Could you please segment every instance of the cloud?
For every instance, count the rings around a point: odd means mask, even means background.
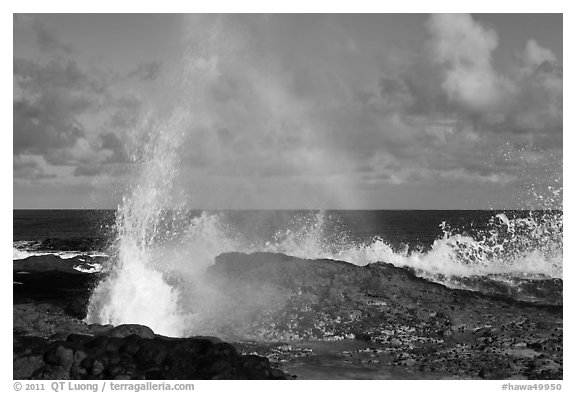
[[[49,166],[42,156],[20,154],[13,157],[13,173],[14,179],[36,180],[43,179],[48,179],[56,177],[56,175],[52,173],[47,173],[49,172],[48,168]]]
[[[172,67],[156,62],[136,63],[130,72],[106,73],[85,66],[77,52],[64,50],[53,36],[46,34],[42,60],[14,59],[14,154],[41,156],[47,165],[67,166],[71,175],[84,178],[122,172],[142,114],[160,123],[176,107],[187,113],[182,129],[169,132],[187,134],[179,145],[186,182],[217,184],[217,180],[270,187],[278,181],[296,195],[305,183],[320,189],[317,193],[348,201],[356,198],[356,187],[363,187],[362,178],[374,189],[388,185],[435,183],[508,184],[513,181],[515,167],[489,160],[503,144],[526,145],[535,151],[560,148],[562,144],[562,70],[554,53],[532,39],[521,43],[514,65],[497,61],[498,33],[468,15],[436,15],[418,20],[420,31],[410,39],[409,47],[398,50],[370,30],[342,24],[339,16],[290,16],[196,15],[184,18],[182,61]],[[331,188],[338,182],[338,193]],[[176,70],[167,76],[165,69]]]
[[[547,68],[545,62],[538,67],[533,72],[520,80],[518,93],[507,116],[508,123],[506,125],[516,132],[532,132],[536,137],[539,133],[554,139],[561,144],[561,137],[563,122],[563,81],[561,75],[561,68]]]
[[[137,68],[130,72],[127,76],[129,78],[135,77],[140,81],[153,81],[157,79],[161,72],[161,63],[157,61],[142,63],[137,66]]]
[[[33,26],[36,36],[37,43],[40,50],[51,53],[56,52],[61,52],[64,54],[70,54],[75,51],[72,45],[62,43],[57,37],[53,30],[48,29],[47,27],[36,19],[35,18]]]
[[[528,92],[530,84],[541,84],[533,74],[521,76],[519,71],[503,72],[495,68],[492,59],[499,40],[496,32],[483,26],[467,15],[433,16],[427,25],[430,35],[428,43],[429,52],[421,51],[374,77],[373,87],[360,85],[348,74],[358,70],[353,66],[346,72],[338,66],[347,61],[348,53],[337,47],[322,46],[323,57],[311,57],[306,67],[300,67],[298,55],[294,62],[284,62],[294,48],[281,45],[285,37],[264,21],[239,23],[230,20],[201,29],[195,19],[194,54],[186,64],[196,100],[191,109],[194,114],[190,143],[186,144],[185,161],[188,165],[222,175],[228,173],[248,177],[327,176],[365,173],[375,182],[413,182],[436,177],[456,181],[469,178],[471,182],[510,182],[513,175],[504,168],[491,166],[490,157],[506,140],[534,143],[537,138],[527,139],[522,134],[531,136],[543,132],[541,125],[523,116],[544,105]],[[529,50],[544,58],[551,59],[544,49],[528,44]],[[300,53],[308,53],[308,45],[317,38],[299,43]],[[314,36],[314,31],[302,31],[304,37]]]
[[[74,176],[87,176],[89,177],[98,175],[102,173],[102,168],[94,165],[83,165],[76,167],[73,172]]]
[[[76,92],[82,90],[91,88],[91,84],[88,75],[81,70],[76,61],[69,59],[53,59],[45,63],[41,63],[31,60],[19,58],[14,58],[13,68],[14,76],[21,90],[33,94],[39,94],[48,89],[59,89],[72,91]]]
[[[526,44],[526,47],[523,56],[523,60],[525,65],[529,67],[537,67],[546,62],[552,63],[556,62],[556,57],[553,52],[547,49],[540,46],[535,39],[529,39]]]
[[[429,19],[428,26],[431,36],[432,55],[435,61],[445,66],[444,82],[442,86],[450,100],[459,104],[471,111],[481,113],[497,110],[509,97],[512,87],[507,80],[496,73],[492,65],[492,54],[498,45],[498,37],[495,31],[485,27],[474,21],[470,15],[462,14],[434,14]]]
[[[93,81],[90,76],[81,70],[73,60],[51,61],[45,64],[40,64],[33,61],[15,58],[14,63],[14,78],[18,93],[15,98],[13,107],[14,121],[14,153],[39,154],[44,155],[49,162],[63,164],[67,161],[75,161],[74,155],[80,152],[88,153],[86,147],[96,147],[94,142],[87,142],[88,139],[97,139],[98,135],[91,135],[82,122],[82,116],[98,112],[105,95],[99,88],[95,88],[100,82]]]
[[[32,32],[42,56],[34,58],[15,57],[13,67],[14,89],[13,116],[14,135],[13,142],[14,164],[14,177],[35,180],[54,177],[94,176],[104,173],[108,166],[114,166],[128,161],[122,134],[135,123],[141,108],[141,99],[132,91],[128,95],[118,88],[126,88],[126,79],[113,71],[100,69],[93,65],[83,65],[81,53],[71,45],[59,40],[54,30],[49,28],[36,17],[27,15],[17,15],[14,22],[19,34]],[[156,79],[160,71],[160,63],[141,63],[129,76],[140,81]]]
[[[536,41],[531,39],[527,43],[522,58],[523,62],[517,68],[514,81],[517,86],[517,93],[508,115],[508,120],[515,132],[525,132],[540,133],[546,135],[554,141],[556,146],[561,146],[562,140],[561,136],[563,121],[563,68],[551,51],[540,46]]]
[[[82,73],[74,62],[53,62],[43,65],[38,64],[32,61],[15,58],[14,63],[14,76],[17,93],[14,103],[14,153],[32,152],[37,153],[43,149],[48,148],[70,147],[74,145],[75,141],[85,133],[82,126],[77,120],[77,116],[93,107],[95,103],[89,91],[89,86],[86,75]]]
[[[82,166],[81,172],[84,177],[90,172],[86,169],[91,165],[96,166],[126,161],[126,155],[122,142],[114,132],[117,128],[111,120],[108,128],[93,127],[108,116],[128,116],[134,106],[126,104],[131,100],[115,99],[111,87],[111,78],[105,73],[84,70],[74,58],[59,55],[42,61],[14,58],[14,84],[13,123],[14,127],[13,150],[15,156],[28,157],[41,157],[45,164],[63,166]],[[15,168],[15,177],[25,175],[30,179],[37,179],[41,178],[36,160],[36,167],[32,167],[32,163],[26,162],[26,168],[19,164],[22,169]],[[89,123],[86,119],[93,119]]]
[[[448,100],[449,105],[445,110],[459,113],[461,117],[475,123],[481,129],[501,132],[522,133],[532,133],[537,140],[539,134],[558,134],[562,127],[562,68],[553,52],[541,46],[533,39],[528,40],[515,66],[506,72],[495,70],[492,59],[493,54],[498,46],[498,37],[496,31],[486,27],[473,19],[470,15],[456,14],[430,16],[428,23],[432,59],[442,67],[443,74],[442,89]],[[555,146],[561,145],[561,137],[551,136]]]
[[[406,83],[401,79],[382,76],[379,81],[380,87],[380,94],[384,102],[384,104],[387,108],[401,110],[412,105],[413,105],[414,99],[412,93]]]

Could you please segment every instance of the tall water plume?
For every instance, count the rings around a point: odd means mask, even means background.
[[[153,249],[166,241],[164,222],[166,209],[172,204],[171,194],[178,161],[177,148],[183,136],[182,127],[183,114],[175,113],[165,120],[150,121],[139,127],[140,132],[135,133],[142,143],[136,147],[133,158],[138,168],[131,194],[124,196],[117,212],[116,223],[117,237],[112,269],[107,279],[100,283],[93,293],[87,319],[92,322],[117,324],[130,322],[147,324],[160,333],[171,335],[180,335],[182,327],[182,320],[178,309],[179,291],[167,283],[162,272],[157,266],[153,266]]]
[[[204,259],[201,252],[191,258],[187,248],[182,245],[186,242],[190,245],[203,238],[205,221],[190,220],[184,209],[187,197],[177,186],[183,147],[186,141],[194,138],[194,134],[213,120],[204,115],[203,97],[217,70],[216,48],[219,44],[219,18],[215,18],[206,30],[202,32],[204,40],[197,41],[200,45],[190,45],[183,57],[162,82],[170,86],[171,97],[160,97],[154,108],[128,134],[128,146],[134,168],[133,180],[116,213],[116,238],[106,277],[94,290],[89,304],[87,322],[116,324],[129,323],[138,323],[150,326],[155,332],[171,336],[181,336],[184,332],[190,311],[181,307],[181,289],[172,282],[178,280],[184,265],[202,266],[205,260],[216,256],[209,253]]]

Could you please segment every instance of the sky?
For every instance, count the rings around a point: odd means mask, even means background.
[[[147,154],[146,142],[151,143],[150,132],[160,132],[178,157],[166,171],[175,171],[175,188],[191,209],[287,209],[298,208],[363,209],[439,209],[536,208],[557,207],[562,180],[563,113],[562,14],[288,14],[266,15],[154,14],[15,14],[13,21],[13,174],[14,208],[115,208],[134,185]]]

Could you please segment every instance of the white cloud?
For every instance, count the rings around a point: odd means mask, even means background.
[[[13,175],[14,179],[18,179],[26,181],[34,180],[49,179],[56,177],[58,172],[59,167],[52,166],[48,163],[46,161],[43,156],[31,154],[18,154],[13,157]]]
[[[544,48],[537,43],[535,39],[531,39],[527,41],[525,49],[523,56],[524,63],[529,67],[536,67],[547,61],[550,62],[556,62],[556,56],[548,49]]]
[[[469,110],[481,113],[498,109],[511,93],[512,86],[506,79],[496,73],[492,64],[492,54],[498,45],[498,37],[495,31],[485,27],[473,20],[471,16],[466,14],[433,14],[429,20],[428,27],[432,37],[431,42],[432,53],[435,60],[446,67],[444,77],[443,88],[450,99],[462,105]]]
[[[430,46],[433,59],[443,67],[443,78],[442,87],[450,102],[460,107],[463,117],[470,117],[487,130],[497,130],[501,132],[552,134],[562,129],[562,68],[552,51],[541,46],[533,39],[528,40],[516,65],[506,72],[495,69],[492,59],[493,54],[498,46],[498,37],[495,31],[480,24],[469,15],[461,14],[450,14],[446,15],[432,15],[429,19],[428,28],[431,35]],[[557,145],[562,139],[555,138],[550,144]]]

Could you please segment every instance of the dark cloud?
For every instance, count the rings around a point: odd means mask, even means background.
[[[111,78],[105,72],[83,70],[73,57],[56,56],[43,62],[18,58],[14,58],[14,78],[15,90],[13,108],[14,130],[13,149],[14,155],[39,155],[49,165],[79,166],[81,168],[72,174],[85,176],[99,172],[89,170],[90,166],[98,167],[107,163],[114,163],[126,161],[126,154],[121,140],[110,130],[95,128],[93,123],[87,128],[85,118],[107,118],[111,104],[119,103],[112,115],[110,123],[119,122],[113,115],[120,116],[118,111],[125,111],[134,106],[130,99],[114,99],[111,89]],[[33,174],[31,164],[27,165],[26,173]]]
[[[157,61],[152,61],[154,62],[150,62],[139,64],[137,68],[128,74],[127,77],[130,78],[134,77],[141,81],[152,81],[156,80],[159,76],[161,72],[161,63]]]
[[[57,35],[53,31],[49,29],[37,20],[35,20],[34,25],[34,30],[36,34],[37,43],[39,48],[43,51],[48,52],[60,52],[64,54],[71,54],[75,51],[72,45],[62,43],[56,36]]]
[[[400,79],[410,93],[413,100],[409,106],[405,110],[408,114],[420,116],[424,115],[429,116],[452,116],[459,111],[450,101],[448,97],[443,91],[441,87],[443,82],[443,72],[442,68],[432,62],[426,54],[420,54],[412,62],[401,69],[396,77]]]
[[[98,175],[102,173],[103,172],[102,168],[97,166],[91,165],[83,165],[75,168],[73,172],[74,176],[85,176],[89,177]]]
[[[411,91],[404,80],[397,78],[386,77],[382,76],[379,81],[380,93],[386,107],[392,109],[401,110],[404,108],[412,106],[414,101],[414,98]]]
[[[38,153],[48,148],[54,148],[69,147],[73,146],[77,138],[83,136],[83,131],[80,125],[71,118],[67,117],[62,118],[55,114],[49,112],[49,108],[25,101],[15,101],[13,107],[13,124],[14,128],[13,149],[15,154],[22,153]]]
[[[76,63],[70,60],[58,62],[52,61],[46,64],[39,64],[35,62],[16,58],[14,62],[14,77],[19,97],[15,97],[13,109],[14,117],[14,153],[42,153],[45,149],[66,148],[73,147],[79,138],[85,137],[86,131],[78,118],[82,114],[90,111],[97,106],[98,98],[91,90],[88,76],[80,70]]]
[[[13,67],[14,77],[19,87],[25,92],[36,93],[40,94],[47,89],[62,89],[74,91],[84,90],[90,88],[89,78],[87,74],[81,70],[76,61],[69,59],[50,60],[46,63],[40,63],[33,60],[14,58]]]
[[[35,180],[55,178],[57,176],[46,172],[46,163],[41,156],[27,155],[15,155],[13,161],[13,175],[14,179]]]
[[[113,100],[111,105],[113,111],[108,120],[106,125],[109,129],[120,131],[130,129],[136,126],[141,116],[143,109],[142,105],[143,105],[142,99],[132,95],[123,95]]]
[[[527,132],[551,134],[561,134],[563,125],[563,75],[562,66],[556,62],[546,60],[539,64],[532,66],[520,79],[517,87],[518,92],[507,116],[507,120],[517,132]]]
[[[102,150],[112,151],[112,155],[107,158],[107,163],[120,163],[129,161],[125,148],[124,144],[121,140],[115,133],[110,132],[106,132],[99,135],[99,139],[101,143],[99,147]]]

